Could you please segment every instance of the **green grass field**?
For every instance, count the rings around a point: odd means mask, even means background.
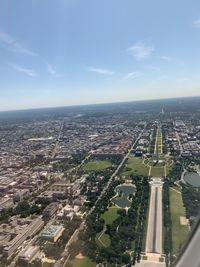
[[[180,246],[186,239],[188,232],[188,226],[186,225],[181,225],[180,222],[180,216],[185,216],[185,209],[183,206],[182,198],[181,194],[177,192],[172,189],[170,189],[170,205],[172,224],[172,234],[173,250],[173,254],[177,254],[179,250]]]
[[[123,170],[121,175],[123,176],[127,176],[131,175],[131,174],[148,176],[149,168],[149,167],[144,165],[143,163],[143,159],[141,158],[133,157],[129,157],[128,162],[127,160],[127,165]]]
[[[111,167],[112,165],[112,163],[108,161],[96,160],[95,161],[91,161],[83,165],[83,169],[86,171],[93,171],[98,170],[96,171],[100,170],[103,170]]]
[[[114,207],[112,207],[107,210],[109,211],[105,211],[101,216],[101,218],[103,218],[105,222],[105,224],[109,224],[110,225],[112,224],[114,220],[116,220],[118,216],[117,212],[118,208]]]
[[[72,267],[97,267],[95,266],[97,265],[88,258],[86,257],[82,259],[76,259],[72,261],[71,260]]]
[[[164,167],[152,167],[151,172],[151,176],[154,177],[163,177],[164,175]]]
[[[105,225],[107,224],[111,225],[116,218],[117,220],[118,215],[117,212],[118,208],[114,207],[111,207],[101,215],[101,218],[104,219],[105,223]],[[106,233],[102,234],[102,233],[105,229],[104,227],[104,230],[96,235],[96,239],[95,237],[96,242],[100,248],[101,247],[103,246],[105,247],[109,247],[111,243],[109,235],[105,234]]]
[[[154,162],[156,159],[156,157],[151,159],[145,159],[144,162],[142,158],[134,157],[133,156],[128,158],[127,164],[124,168],[121,174],[123,176],[128,176],[132,174],[136,175],[138,174],[139,175],[148,176],[149,172],[149,166],[151,166],[151,176],[154,177],[163,177],[165,174],[164,167],[166,164],[166,171],[167,175],[168,173],[171,168],[173,164],[172,160],[170,159],[166,159],[163,155],[159,156],[159,159],[163,161],[159,163],[154,166],[155,163]]]
[[[107,224],[111,225],[113,222],[118,216],[117,212],[118,208],[114,207],[111,207],[101,215],[101,218],[104,219],[105,223],[105,225]],[[110,239],[109,235],[105,234],[106,233],[102,234],[102,233],[104,230],[103,231],[97,234],[95,240],[99,247],[105,246],[103,247],[109,247],[111,242]]]
[[[102,232],[101,232],[97,234],[96,237],[96,243],[97,243],[99,247],[109,247],[111,243],[111,241],[109,235],[105,234],[105,232],[102,236]]]

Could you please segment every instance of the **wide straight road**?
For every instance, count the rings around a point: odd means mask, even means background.
[[[151,193],[149,211],[148,227],[147,231],[146,248],[146,253],[155,253],[162,254],[162,184],[161,179],[157,178],[153,178],[153,179],[151,183]]]

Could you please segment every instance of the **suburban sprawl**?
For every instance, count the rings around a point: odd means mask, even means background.
[[[174,265],[197,219],[200,208],[200,97],[190,98],[144,101],[121,103],[21,111],[0,113],[0,138],[1,142],[0,157],[0,267],[6,267],[96,267],[132,266],[143,267],[161,267]]]

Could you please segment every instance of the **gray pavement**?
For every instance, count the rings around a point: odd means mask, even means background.
[[[138,267],[164,267],[165,265],[165,263],[150,262],[148,261],[141,261],[141,262],[136,264],[135,266]]]
[[[162,267],[166,266],[164,261],[165,259],[162,254],[162,223],[163,225],[162,218],[162,189],[163,183],[161,178],[152,178],[151,185],[151,192],[149,210],[148,226],[147,231],[146,248],[145,255],[147,258],[146,260],[142,260],[134,266],[139,267]],[[162,257],[163,262],[159,262]]]
[[[146,246],[146,253],[155,253],[162,254],[162,184],[161,179],[153,178],[151,184],[151,193],[149,211],[149,216],[147,233]]]

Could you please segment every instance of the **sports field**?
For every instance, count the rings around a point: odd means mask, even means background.
[[[170,189],[170,206],[172,225],[172,236],[173,250],[173,254],[175,254],[175,255],[179,252],[180,246],[186,240],[188,233],[188,226],[186,225],[181,225],[180,221],[182,216],[184,219],[185,215],[185,209],[183,206],[182,198],[181,193],[178,192],[171,188]]]
[[[111,167],[112,165],[113,164],[109,161],[97,160],[93,160],[95,161],[91,161],[85,164],[84,164],[82,168],[86,171],[94,171],[103,170]]]

